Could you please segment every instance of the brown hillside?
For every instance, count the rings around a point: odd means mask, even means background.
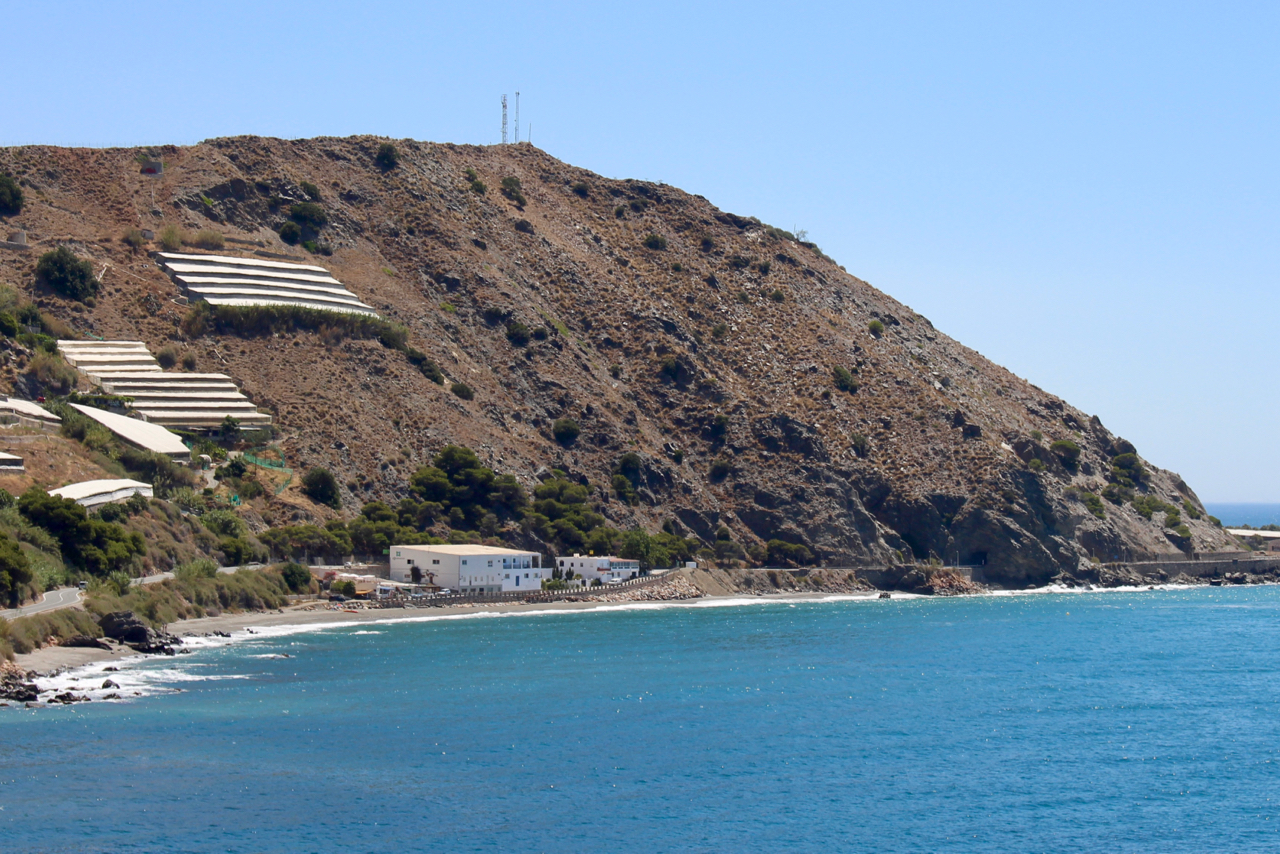
[[[154,350],[172,341],[197,355],[200,370],[224,370],[279,421],[290,466],[324,465],[339,475],[349,514],[365,501],[401,497],[409,474],[448,441],[468,445],[488,464],[532,486],[541,470],[557,467],[589,480],[612,523],[656,528],[665,521],[707,540],[723,524],[744,544],[777,538],[806,544],[829,565],[884,563],[901,554],[988,562],[988,577],[1014,585],[1041,582],[1097,558],[1230,548],[1221,529],[1183,509],[1189,542],[1164,526],[1164,511],[1146,520],[1131,506],[1105,502],[1101,520],[1068,488],[1101,494],[1115,454],[1124,450],[1101,423],[945,336],[926,319],[845,271],[815,247],[667,185],[603,179],[525,144],[481,147],[398,141],[399,166],[384,172],[374,164],[379,138],[285,140],[242,137],[154,150],[166,166],[159,180],[140,175],[136,151],[26,147],[0,150],[0,168],[21,180],[28,204],[8,225],[27,229],[33,252],[0,251],[0,279],[38,298],[43,307],[87,335],[146,340]],[[160,229],[166,223],[216,232],[327,267],[366,302],[410,330],[411,343],[476,391],[474,401],[462,401],[376,341],[325,341],[323,336],[185,339],[176,289],[148,256],[121,243],[126,228]],[[92,309],[37,291],[33,271],[38,254],[62,243],[106,269],[103,292]],[[317,184],[330,222],[318,235],[333,254],[312,256],[276,237],[289,203],[306,200],[301,182]],[[617,500],[608,486],[618,458],[630,450],[644,457],[644,485],[636,507]],[[1150,495],[1201,514],[1200,502],[1179,477],[1150,466]],[[510,320],[553,330],[547,339],[516,347],[504,334]],[[579,421],[583,433],[569,449],[553,441],[551,423],[564,416]],[[1048,447],[1056,440],[1073,440],[1082,451],[1074,473]],[[832,384],[836,366],[853,370],[859,388],[851,394]],[[500,191],[506,177],[519,178],[525,206]],[[729,463],[727,477],[709,476],[716,460]],[[225,253],[252,252],[252,245],[228,243]],[[473,191],[469,168],[488,189]],[[728,418],[719,436],[715,416]]]

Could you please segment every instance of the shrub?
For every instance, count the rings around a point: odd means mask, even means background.
[[[24,202],[24,197],[20,188],[11,176],[0,173],[0,215],[16,215],[20,212]]]
[[[1069,440],[1059,440],[1051,443],[1050,450],[1057,455],[1068,469],[1074,471],[1078,462],[1081,452],[1081,450],[1077,444]]]
[[[286,221],[281,227],[279,231],[280,238],[286,243],[292,245],[296,245],[301,238],[301,230],[297,223],[290,221]]]
[[[131,228],[126,231],[120,241],[136,250],[143,247],[146,241],[141,230],[136,228]]]
[[[557,442],[565,446],[571,445],[580,436],[580,426],[575,420],[568,418],[562,418],[555,421],[552,428],[553,435]]]
[[[590,187],[584,182],[576,182],[571,187],[572,191],[581,198],[588,198],[590,194]]]
[[[620,379],[622,371],[620,364],[611,364],[608,370],[610,375],[614,379]]]
[[[310,571],[305,567],[295,562],[288,562],[281,569],[281,575],[290,590],[298,593],[310,590],[312,578]]]
[[[718,458],[709,466],[709,475],[713,481],[723,481],[730,473],[732,468],[730,462],[723,458]]]
[[[714,325],[711,331],[713,338],[720,339],[724,338],[729,331],[729,326],[724,322]]]
[[[182,582],[189,583],[201,580],[213,579],[217,577],[218,564],[210,558],[197,558],[188,562],[176,566],[173,571],[175,578]]]
[[[182,358],[182,365],[186,371],[195,371],[197,366],[197,358],[193,353],[187,352]]]
[[[177,225],[171,224],[167,224],[160,231],[158,235],[158,239],[162,248],[166,251],[172,252],[181,249],[184,241],[184,236],[182,230]]]
[[[451,385],[451,390],[453,394],[461,399],[469,401],[474,398],[474,391],[465,382],[456,382]]]
[[[768,275],[771,269],[771,262],[765,261],[756,265],[756,268],[761,275]]]
[[[874,337],[879,338],[884,332],[885,327],[881,321],[876,318],[868,323],[867,329]]]
[[[1101,497],[1091,492],[1083,491],[1079,493],[1080,499],[1086,506],[1090,513],[1100,519],[1105,518],[1105,510]]]
[[[225,246],[225,240],[223,235],[217,231],[206,229],[198,232],[190,239],[190,243],[195,246],[209,250],[222,250]]]
[[[1174,528],[1182,524],[1182,521],[1179,513],[1175,510],[1167,512],[1163,523],[1165,528]]]
[[[709,425],[708,430],[713,438],[721,438],[726,434],[730,423],[730,418],[726,415],[721,413],[714,416]]]
[[[1178,536],[1184,539],[1191,539],[1192,533],[1188,526],[1184,524],[1179,524],[1174,530]]]
[[[37,279],[62,296],[80,301],[97,295],[99,288],[99,283],[94,274],[92,265],[89,261],[80,259],[67,247],[61,246],[42,255],[36,266]]]
[[[673,381],[678,381],[683,373],[683,369],[679,360],[673,355],[667,355],[660,361],[659,370],[662,375]]]
[[[700,248],[705,252],[711,252],[715,247],[714,240],[708,236],[702,238],[700,242]]]
[[[68,394],[74,387],[78,377],[76,371],[56,354],[38,351],[29,363],[28,373],[44,388],[52,390],[59,394]]]
[[[520,219],[515,224],[515,229],[520,232],[533,235],[534,231],[533,225],[526,219]]]
[[[776,303],[781,303],[785,301],[785,293],[780,289],[775,289],[769,294],[769,298]]]
[[[1038,430],[1032,430],[1030,433],[1032,440],[1036,442],[1040,442],[1043,438],[1042,432]]]
[[[869,451],[869,440],[864,434],[858,433],[854,433],[850,438],[851,447],[859,458],[867,458]]]
[[[1035,472],[1043,472],[1045,469],[1045,465],[1039,458],[1032,458],[1028,463],[1028,468]]]
[[[833,368],[833,381],[835,386],[838,390],[850,393],[856,392],[859,386],[853,374],[847,369],[841,366],[837,366]]]
[[[615,217],[620,219],[624,218],[626,213],[627,209],[625,205],[620,205],[614,208],[614,213]]]
[[[310,199],[315,202],[319,202],[321,199],[321,194],[319,188],[313,183],[306,181],[302,181],[299,186],[308,197]]]
[[[172,368],[177,364],[179,356],[177,348],[172,345],[167,345],[159,350],[156,355],[156,359],[161,368],[167,370]]]
[[[501,182],[502,192],[505,196],[515,202],[517,206],[523,208],[527,203],[527,199],[523,196],[520,180],[513,176],[503,177]]]
[[[809,549],[803,545],[790,543],[776,538],[767,542],[768,552],[767,558],[769,563],[791,566],[805,565],[812,562],[813,556]]]
[[[487,192],[487,188],[485,184],[478,179],[473,179],[470,183],[469,188],[475,193],[479,195],[485,195]]]
[[[747,268],[751,263],[749,259],[740,255],[733,255],[728,260],[730,267],[735,270],[742,270]]]
[[[387,142],[381,144],[374,159],[375,164],[383,171],[388,171],[396,167],[399,161],[399,153],[396,147],[391,143]]]
[[[290,206],[290,219],[302,226],[318,230],[328,223],[327,214],[322,206],[313,202],[304,202]]]
[[[338,482],[332,473],[324,468],[316,467],[309,470],[302,478],[302,492],[316,502],[340,509],[341,505]]]
[[[550,335],[550,332],[546,326],[538,326],[532,330],[532,336],[535,340],[544,341],[548,339]]]
[[[644,239],[643,244],[646,248],[657,251],[664,250],[667,248],[667,241],[665,237],[652,232]]]
[[[510,321],[506,327],[506,337],[514,346],[521,347],[527,345],[531,337],[530,329],[525,325],[517,321]]]

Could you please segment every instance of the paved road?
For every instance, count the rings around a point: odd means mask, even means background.
[[[166,572],[133,579],[131,583],[134,585],[141,585],[152,584],[164,581],[174,577],[173,572]],[[223,574],[230,574],[242,569],[247,569],[256,570],[265,568],[266,564],[249,564],[242,566],[226,566],[217,568],[217,572]]]
[[[45,593],[41,602],[10,610],[0,612],[0,617],[11,619],[73,606],[81,600],[81,591],[77,588],[61,588]]]

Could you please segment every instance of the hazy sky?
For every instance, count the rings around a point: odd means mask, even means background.
[[[93,146],[182,143],[237,133],[297,137],[367,133],[467,144],[500,141],[500,95],[521,92],[521,127],[535,145],[568,162],[611,176],[663,181],[705,196],[720,207],[788,229],[803,228],[837,262],[930,318],[938,328],[1101,419],[1155,463],[1181,472],[1204,500],[1280,501],[1280,443],[1272,442],[1280,394],[1270,383],[1280,322],[1277,159],[1280,6],[1273,4],[961,3],[725,4],[369,3],[316,3],[131,4],[34,2],[7,7],[0,142]]]

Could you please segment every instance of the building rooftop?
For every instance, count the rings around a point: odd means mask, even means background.
[[[5,410],[24,415],[32,418],[54,422],[62,421],[58,416],[46,410],[35,402],[10,397],[0,400],[0,410]]]
[[[145,490],[148,495],[152,489],[151,485],[141,482],[128,479],[105,479],[87,481],[68,485],[54,490],[49,490],[49,494],[72,500],[79,501],[95,496],[104,495],[129,490]]]
[[[1247,529],[1225,529],[1228,534],[1241,537],[1258,537],[1264,539],[1280,539],[1280,531],[1255,530]]]
[[[419,544],[421,545],[393,545],[391,549],[412,549],[423,550],[440,554],[465,556],[478,555],[516,555],[539,554],[534,550],[520,550],[480,545],[464,544],[455,545],[451,544],[435,545]]]
[[[68,404],[79,412],[103,425],[126,441],[146,450],[170,456],[187,456],[190,452],[180,437],[160,425],[150,423],[86,405],[72,403]]]

